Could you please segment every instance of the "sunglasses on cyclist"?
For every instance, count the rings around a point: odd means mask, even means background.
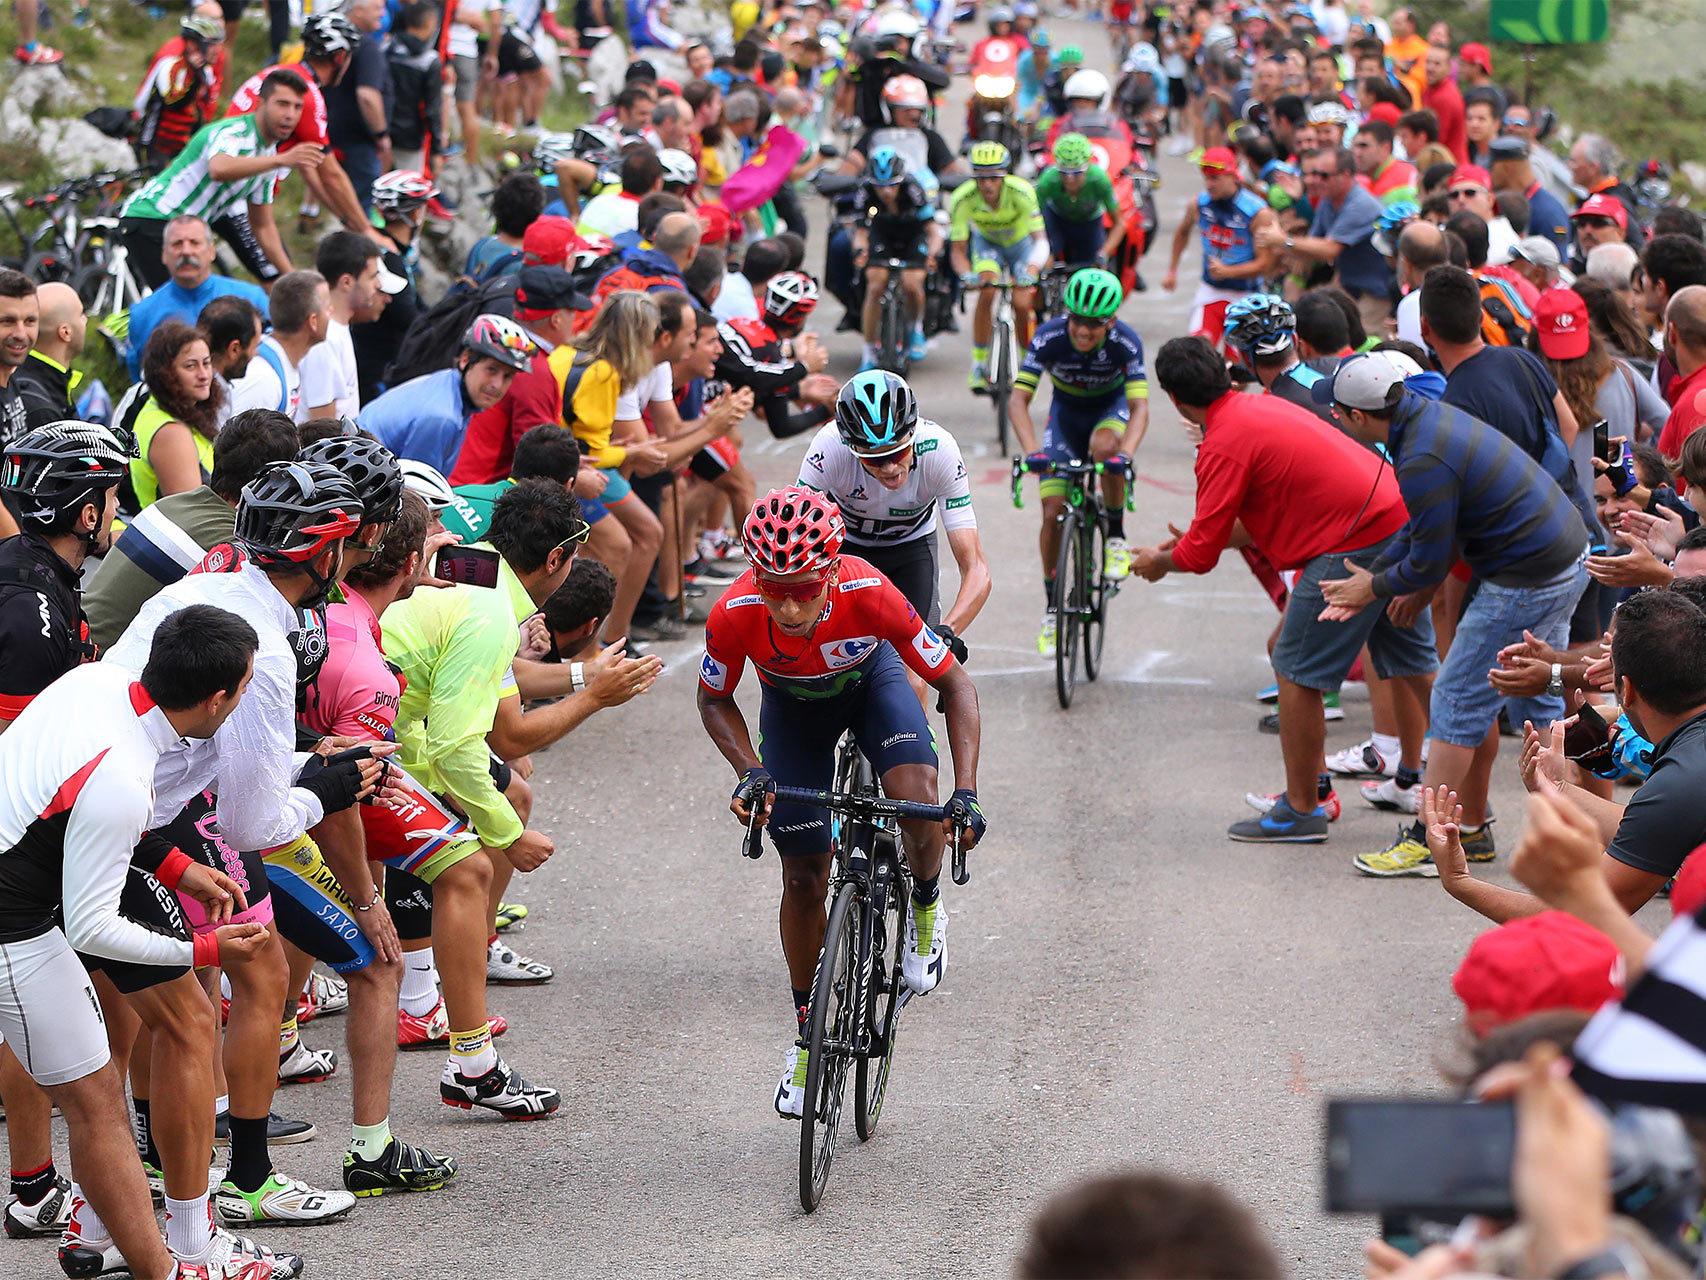
[[[826,573],[812,578],[786,582],[778,581],[756,573],[754,579],[759,594],[769,599],[805,603],[815,600],[823,590],[828,577]]]
[[[1072,314],[1068,314],[1069,325],[1078,327],[1083,329],[1096,331],[1107,329],[1113,323],[1112,318],[1095,319]]]
[[[911,441],[909,440],[900,446],[880,454],[855,453],[855,458],[866,469],[872,471],[888,470],[904,465],[910,461]]]

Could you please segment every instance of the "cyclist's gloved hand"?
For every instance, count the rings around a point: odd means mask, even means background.
[[[319,757],[311,757],[295,784],[317,797],[325,814],[342,811],[354,805],[363,786],[361,764],[370,757],[370,750],[364,746],[341,752],[322,762]]]
[[[1026,455],[1024,461],[1027,472],[1046,472],[1052,464],[1052,459],[1046,451],[1039,450]]]
[[[950,626],[943,624],[933,629],[948,647],[955,659],[963,666],[969,658],[969,650],[965,643]]]
[[[953,793],[944,811],[945,822],[952,828],[967,831],[969,835],[963,846],[966,850],[975,847],[986,832],[987,823],[977,799],[975,790],[959,787]]]
[[[731,798],[731,808],[744,820],[748,820],[755,810],[763,817],[768,807],[767,801],[773,799],[776,789],[776,783],[769,771],[762,767],[754,767],[745,771],[734,789]]]

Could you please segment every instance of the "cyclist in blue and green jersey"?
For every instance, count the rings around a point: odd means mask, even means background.
[[[974,177],[955,190],[950,201],[950,251],[954,266],[969,286],[995,284],[1004,268],[1018,286],[1012,296],[1018,342],[1028,343],[1032,325],[1032,284],[1049,251],[1036,193],[1029,182],[1011,174],[1012,162],[1007,148],[996,141],[974,143],[969,155]],[[986,390],[995,294],[986,288],[980,292],[974,316],[972,366],[968,381],[972,391]]]
[[[1092,265],[1110,259],[1117,251],[1125,233],[1118,202],[1105,169],[1094,166],[1094,153],[1089,139],[1080,133],[1065,133],[1054,143],[1053,164],[1040,175],[1034,187],[1047,232],[1050,261],[1063,265]],[[1104,224],[1104,214],[1112,221],[1112,235]]]
[[[1010,402],[1011,423],[1028,462],[1035,464],[1074,460],[1129,461],[1149,426],[1148,387],[1141,339],[1133,329],[1114,318],[1124,295],[1118,278],[1103,269],[1089,268],[1074,273],[1063,296],[1067,314],[1044,323],[1032,339],[1016,379]],[[1129,575],[1130,557],[1122,523],[1127,480],[1122,466],[1102,479],[1109,523],[1103,571],[1111,580]],[[1043,510],[1041,538],[1045,598],[1051,602],[1059,535],[1056,520],[1066,500],[1067,480],[1051,477],[1040,482]],[[1040,449],[1029,407],[1045,372],[1055,389]],[[1038,642],[1039,652],[1048,657],[1054,653],[1056,622],[1052,607],[1045,616]]]

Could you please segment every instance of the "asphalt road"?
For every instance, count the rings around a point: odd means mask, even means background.
[[[1388,841],[1395,823],[1344,790],[1345,814],[1324,846],[1251,848],[1223,837],[1247,790],[1282,785],[1277,739],[1256,732],[1272,608],[1235,554],[1207,577],[1130,584],[1113,605],[1104,677],[1063,713],[1033,641],[1040,617],[1036,502],[1012,509],[988,403],[964,392],[968,336],[943,336],[913,379],[926,413],[953,430],[967,453],[995,594],[968,636],[984,720],[980,793],[992,826],[964,888],[946,884],[951,962],[942,988],[909,1006],[880,1134],[861,1148],[849,1125],[822,1208],[807,1218],[796,1203],[797,1127],[776,1117],[769,1102],[793,1028],[776,929],[777,861],[745,862],[725,801],[733,778],[700,729],[693,699],[698,650],[691,642],[659,647],[670,668],[646,699],[598,717],[537,759],[535,822],[557,839],[558,855],[511,892],[533,912],[514,944],[557,968],[552,984],[493,994],[513,1028],[499,1048],[516,1068],[563,1091],[563,1110],[549,1122],[513,1126],[439,1105],[437,1054],[405,1055],[398,1065],[393,1124],[407,1139],[458,1155],[464,1172],[453,1191],[363,1203],[343,1225],[257,1234],[308,1256],[310,1277],[1006,1275],[1032,1213],[1051,1192],[1090,1172],[1131,1164],[1219,1180],[1256,1211],[1295,1277],[1354,1274],[1368,1221],[1329,1219],[1320,1209],[1323,1100],[1338,1093],[1432,1090],[1457,1017],[1448,977],[1481,923],[1429,881],[1374,882],[1353,872],[1350,856]],[[1192,510],[1192,453],[1173,410],[1157,395],[1130,534],[1151,543]],[[284,1171],[335,1185],[349,1112],[343,1076],[280,1093],[277,1110],[319,1122],[319,1141],[274,1151]],[[1189,284],[1178,295],[1134,294],[1121,313],[1153,350],[1185,327]],[[767,441],[749,424],[747,451],[762,484],[792,480],[804,443]],[[1184,161],[1162,159],[1164,236],[1197,189]],[[1502,850],[1514,843],[1520,786],[1507,759],[1494,786]],[[3,1274],[54,1274],[48,1246],[2,1241]],[[1330,750],[1367,735],[1367,703],[1353,687]],[[1055,39],[1106,49],[1088,24],[1055,21]],[[856,340],[834,337],[835,373],[854,371]],[[334,1043],[343,1030],[334,1017],[306,1029],[310,1044]],[[1147,260],[1150,279],[1160,279],[1164,245]],[[955,576],[944,552],[944,599]]]

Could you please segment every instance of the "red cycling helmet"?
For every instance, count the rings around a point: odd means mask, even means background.
[[[840,557],[846,528],[839,507],[823,494],[798,486],[774,490],[760,498],[745,520],[741,541],[751,564],[759,573],[778,577],[828,571]]]
[[[799,271],[784,271],[771,279],[767,284],[764,301],[765,315],[773,321],[793,327],[801,326],[816,307],[820,294],[818,284],[810,275]]]

